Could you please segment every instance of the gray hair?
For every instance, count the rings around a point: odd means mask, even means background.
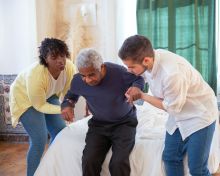
[[[91,66],[96,69],[100,71],[101,69],[101,65],[103,64],[103,60],[100,54],[95,50],[91,48],[84,48],[86,49],[82,49],[79,53],[76,58],[76,65],[78,69],[78,70],[82,68],[90,67]]]

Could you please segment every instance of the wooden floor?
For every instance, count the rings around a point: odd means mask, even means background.
[[[28,144],[26,143],[21,144],[17,144],[2,142],[0,140],[0,176],[25,176],[26,174],[26,153],[28,149]],[[220,176],[220,168],[218,172],[212,176]]]
[[[26,174],[26,153],[28,149],[28,144],[18,144],[8,143],[0,141],[0,176],[25,176]]]

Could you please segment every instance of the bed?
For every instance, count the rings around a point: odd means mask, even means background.
[[[144,103],[142,107],[137,105],[138,127],[137,125],[136,143],[132,152],[130,156],[131,170],[131,176],[165,176],[164,167],[162,160],[162,152],[164,147],[165,131],[165,123],[167,119],[167,113],[161,110],[154,107],[147,103]],[[82,153],[85,143],[84,139],[88,128],[87,123],[90,117],[86,117],[71,124],[59,133],[54,141],[50,146],[48,150],[42,159],[40,164],[38,168],[35,173],[35,176],[82,176],[81,161]],[[219,127],[217,122],[212,143],[208,166],[211,173],[215,173],[218,168],[220,160],[219,135]],[[108,169],[108,165],[111,155],[111,149],[107,155],[102,167],[101,176],[111,176]],[[185,175],[189,176],[187,165],[187,155],[184,160],[185,170]]]

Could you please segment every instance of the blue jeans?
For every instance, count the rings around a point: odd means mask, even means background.
[[[209,154],[214,131],[215,129],[215,122],[212,123],[212,124],[192,134],[183,141],[182,140],[181,135],[178,128],[174,133],[175,134],[170,135],[166,132],[165,146],[162,157],[163,161],[164,161],[166,174],[168,176],[184,176],[183,158],[187,152],[188,160],[188,165],[190,173],[193,176],[211,176],[207,166],[208,162]]]
[[[30,107],[27,111],[23,113],[20,119],[20,120],[29,136],[30,145],[29,148],[27,155],[27,176],[33,176],[40,162],[40,160],[43,154],[48,137],[48,130],[51,138],[51,142],[52,142],[58,133],[66,126],[64,120],[62,119],[60,114],[45,114],[38,111],[32,107]],[[56,97],[55,95],[51,97],[46,101],[49,103],[57,105],[60,105],[57,95]]]

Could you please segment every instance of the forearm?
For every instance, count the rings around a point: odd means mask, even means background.
[[[140,98],[147,102],[156,107],[160,109],[165,110],[162,103],[163,100],[147,94],[146,93],[142,93],[142,98]]]
[[[61,113],[61,109],[59,105],[55,105],[47,103],[44,104],[40,106],[41,105],[33,105],[34,108],[40,112],[48,114],[59,114]]]
[[[74,116],[74,110],[75,104],[77,101],[78,100],[77,95],[72,94],[71,91],[68,91],[64,98],[64,99],[61,105],[61,112],[62,116],[66,121],[73,122]]]
[[[70,107],[74,108],[76,103],[78,100],[79,96],[78,95],[74,95],[73,93],[70,92],[72,91],[68,91],[64,98],[64,99],[61,105],[61,109],[65,108],[66,107]]]

